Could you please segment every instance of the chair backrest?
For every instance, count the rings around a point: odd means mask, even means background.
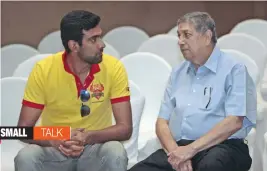
[[[112,46],[106,42],[105,43],[104,53],[105,53],[114,57],[118,59],[120,59],[121,56],[120,55],[118,51]]]
[[[36,49],[30,46],[22,44],[9,44],[11,45],[7,45],[1,48],[1,78],[6,77],[11,77],[15,69],[19,64],[33,56],[40,53],[36,50]]]
[[[237,50],[246,54],[254,60],[257,65],[259,69],[260,75],[260,79],[262,79],[264,71],[265,66],[267,61],[267,49],[262,42],[255,37],[244,33],[232,33],[223,36],[218,39],[218,46],[222,48],[223,49],[232,49]]]
[[[174,67],[180,64],[184,59],[179,47],[178,42],[178,37],[173,35],[164,34],[160,34],[152,37],[146,41],[142,43],[140,47],[138,48],[138,52],[150,52],[155,54],[161,57],[166,61],[173,67]]]
[[[53,54],[39,54],[37,55],[36,55],[32,57],[18,65],[18,66],[15,70],[13,74],[13,77],[23,77],[28,78],[28,77],[32,70],[35,64],[39,61]]]
[[[27,80],[26,78],[12,77],[1,78],[1,126],[16,126],[19,118],[21,106],[22,106],[22,102],[25,88]]]
[[[145,98],[140,91],[140,89],[133,81],[129,80],[129,85],[131,93],[131,102],[132,112],[133,130],[132,135],[130,139],[122,142],[126,150],[128,157],[129,160],[133,161],[137,161],[138,153],[138,146],[139,130],[140,122],[143,111],[144,106],[145,102]],[[113,115],[113,124],[115,124],[115,120]]]
[[[142,94],[144,94],[146,101],[143,114],[141,120],[140,129],[150,130],[154,130],[155,124],[158,114],[160,106],[168,79],[172,69],[170,65],[164,60],[160,57],[154,54],[146,52],[135,52],[137,53],[130,54],[121,59],[121,60],[125,67],[128,74],[129,79],[131,80],[139,86]]]
[[[120,27],[114,28],[104,35],[103,40],[111,45],[118,51],[122,58],[123,57],[126,55],[137,51],[138,47],[145,41],[148,39],[149,39],[149,35],[144,31],[139,28],[131,26],[122,26]]]
[[[267,21],[262,19],[249,19],[238,23],[239,24],[235,25],[231,31],[231,33],[245,33],[253,36],[257,38],[265,44],[265,45],[267,49]]]
[[[44,54],[49,53],[58,53],[56,52],[64,51],[65,49],[62,43],[61,36],[61,32],[59,31],[56,31],[52,32],[43,37],[39,43],[38,48],[39,52]]]
[[[177,25],[175,26],[170,30],[169,30],[167,34],[168,34],[172,35],[177,36],[178,26]]]
[[[265,146],[262,158],[263,160],[263,171],[267,171],[267,131],[264,135],[264,140],[265,144],[264,142]]]
[[[255,61],[251,59],[252,58],[247,55],[239,51],[231,49],[222,49],[222,51],[230,55],[236,59],[238,61],[242,62],[247,68],[249,74],[253,80],[256,86],[257,85],[258,85],[260,81],[259,76],[260,78],[260,75],[258,67],[255,62]]]

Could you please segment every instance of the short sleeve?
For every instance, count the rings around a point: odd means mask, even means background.
[[[229,115],[238,116],[246,116],[250,121],[254,123],[256,118],[257,102],[256,92],[256,88],[252,78],[250,76],[247,71],[246,66],[242,64],[239,64],[234,66],[231,73],[231,77],[229,77],[227,88],[225,106],[226,115],[229,116]]]
[[[114,67],[114,69],[112,73],[112,79],[111,95],[111,102],[112,104],[130,100],[130,94],[128,76],[126,70],[121,61],[117,61],[117,62]]]
[[[163,99],[161,103],[159,114],[159,116],[157,117],[167,120],[169,120],[171,115],[172,114],[175,107],[175,99],[173,99],[171,94],[172,92],[172,81],[171,76],[170,76],[165,90]]]
[[[28,80],[25,89],[23,100],[22,104],[30,107],[39,109],[43,109],[45,105],[45,99],[44,92],[45,94],[44,87],[44,80],[43,73],[41,68],[37,63],[33,68],[28,78]]]

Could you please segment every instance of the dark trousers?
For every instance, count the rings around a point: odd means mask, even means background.
[[[193,171],[248,171],[251,166],[252,160],[249,154],[248,146],[244,142],[243,140],[237,139],[230,139],[223,142],[208,149],[202,151],[198,153],[191,159],[192,163]],[[138,163],[128,171],[174,171],[174,170],[168,161],[167,155],[163,149],[159,149],[144,160]],[[194,141],[188,140],[181,140],[176,143],[180,146],[188,145]]]

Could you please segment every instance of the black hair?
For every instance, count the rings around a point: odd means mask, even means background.
[[[91,12],[83,10],[75,10],[68,13],[63,17],[61,21],[60,26],[61,35],[62,43],[67,53],[70,53],[71,50],[70,49],[68,46],[68,42],[71,40],[77,41],[80,46],[82,45],[83,34],[83,30],[87,31],[97,26],[101,20],[99,16]]]

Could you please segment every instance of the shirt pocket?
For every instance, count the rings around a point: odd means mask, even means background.
[[[201,110],[203,112],[208,112],[212,114],[219,115],[224,115],[222,114],[224,113],[219,111],[224,107],[224,101],[225,97],[223,89],[222,91],[218,91],[218,88],[216,87],[207,87],[203,94],[200,96],[199,101],[200,99],[199,106],[199,110]]]

